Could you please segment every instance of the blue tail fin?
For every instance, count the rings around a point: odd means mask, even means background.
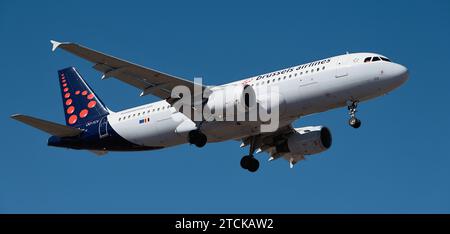
[[[101,100],[97,96],[74,67],[70,67],[58,71],[59,82],[60,84],[63,103],[63,107],[65,115],[66,125],[71,126],[79,126],[103,116],[107,115],[108,111]]]

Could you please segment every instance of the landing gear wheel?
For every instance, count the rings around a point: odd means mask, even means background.
[[[240,163],[241,167],[251,172],[255,172],[258,170],[259,166],[259,161],[254,157],[255,147],[256,137],[252,137],[250,140],[250,144],[249,155],[244,156],[241,160]]]
[[[349,115],[350,115],[349,124],[352,127],[356,129],[360,127],[361,126],[361,122],[360,120],[356,118],[357,107],[358,105],[358,101],[354,101],[350,104],[348,105]]]
[[[259,168],[259,161],[255,158],[253,156],[247,155],[242,158],[240,163],[242,168],[247,170],[251,172],[256,172]]]
[[[349,125],[354,128],[356,129],[360,127],[361,125],[361,121],[355,117],[353,117],[349,119]]]
[[[188,139],[190,144],[193,144],[200,148],[201,148],[206,145],[207,141],[207,137],[203,133],[198,130],[194,130],[189,132]]]
[[[207,142],[207,138],[204,134],[200,134],[197,141],[195,143],[196,146],[200,148],[204,147],[205,146]]]
[[[252,172],[256,172],[258,170],[259,166],[259,161],[255,158],[253,156],[249,162],[248,169],[247,167],[248,171]]]
[[[242,168],[247,170],[249,166],[250,162],[252,158],[253,157],[246,155],[248,156],[245,156],[241,159],[240,164]]]

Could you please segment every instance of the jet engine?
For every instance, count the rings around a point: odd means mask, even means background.
[[[311,127],[296,128],[294,132],[289,135],[287,139],[282,143],[276,146],[277,153],[282,154],[290,153],[294,154],[303,155],[310,155],[320,153],[330,148],[332,143],[332,138],[330,130],[326,127],[320,126],[309,126]]]
[[[213,115],[224,115],[231,110],[235,111],[248,112],[251,108],[256,107],[256,95],[254,89],[250,85],[240,84],[234,84],[221,87],[217,87],[214,89],[212,91],[205,106]]]

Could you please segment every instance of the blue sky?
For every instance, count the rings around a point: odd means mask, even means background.
[[[192,1],[141,2],[81,1],[72,2],[50,1],[0,1],[0,59],[3,107],[1,111],[0,200],[0,213],[261,213],[450,213],[450,159],[447,146],[450,142],[449,106],[450,28],[450,1],[323,1],[292,2]],[[261,166],[257,174],[250,174],[239,167],[239,159],[248,152],[233,141],[207,145],[202,150],[188,144],[158,151],[132,153],[112,153],[99,159],[88,152],[46,147],[47,135],[10,119],[12,113],[23,113],[62,123],[64,118],[57,80],[57,69],[74,65],[110,109],[119,110],[157,100],[154,96],[139,97],[139,90],[113,79],[101,81],[100,74],[91,68],[91,64],[63,51],[51,52],[50,39],[77,42],[100,51],[169,73],[190,79],[200,75],[208,85],[219,84],[314,60],[350,52],[378,52],[410,68],[410,79],[404,86],[388,95],[360,105],[358,115],[363,121],[362,129],[354,130],[347,125],[347,110],[343,108],[307,117],[295,122],[295,127],[324,124],[332,130],[334,141],[330,151],[310,157],[290,171],[286,160],[267,162],[267,155],[259,155]]]

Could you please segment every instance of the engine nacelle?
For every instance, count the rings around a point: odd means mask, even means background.
[[[232,110],[236,111],[247,112],[252,108],[256,106],[256,95],[254,89],[250,85],[238,84],[229,85],[215,88],[209,97],[207,102],[205,106],[214,115],[225,115],[228,111]]]
[[[319,126],[312,126],[310,127],[296,128],[294,133],[291,134],[286,141],[276,147],[277,153],[290,153],[302,155],[310,155],[319,153],[324,151],[330,148],[332,143],[332,138],[331,133],[327,127]]]

